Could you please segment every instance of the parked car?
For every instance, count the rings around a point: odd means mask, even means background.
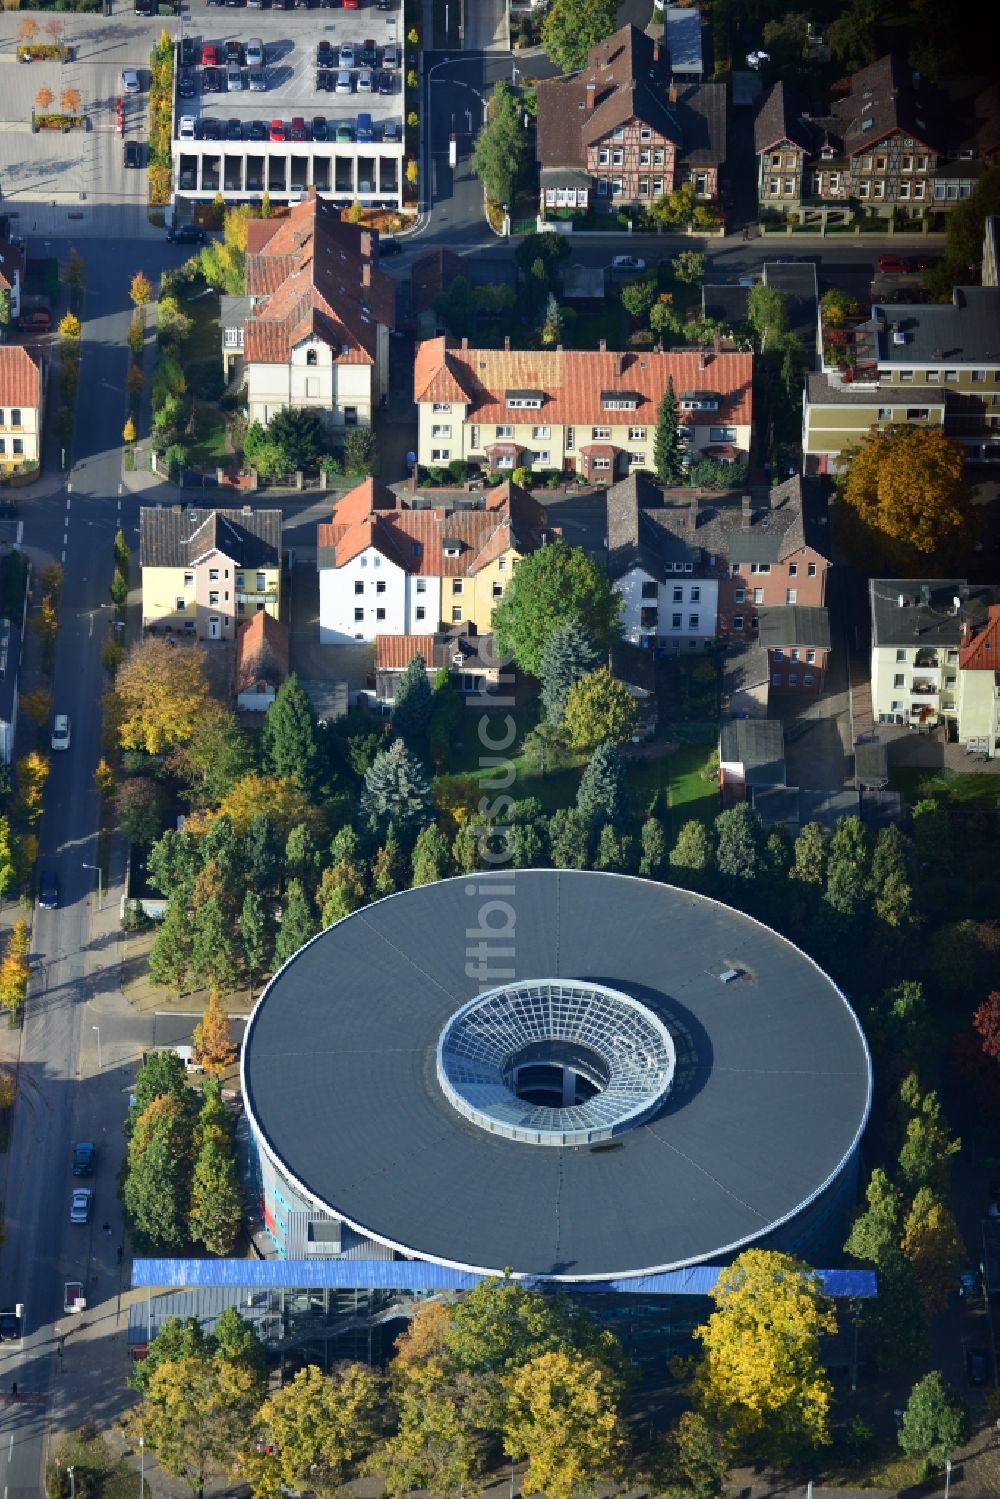
[[[140,93],[141,89],[139,76],[136,70],[132,69],[123,69],[121,73],[121,82],[124,95],[134,95]]]
[[[221,60],[219,47],[214,44],[203,44],[201,50],[201,62],[202,66],[218,66]]]
[[[253,70],[248,73],[248,82],[249,90],[253,92],[263,92],[267,90],[267,84],[265,71],[259,70]]]
[[[243,139],[243,123],[240,118],[232,117],[227,121],[226,130],[226,139],[229,141],[238,141]]]
[[[877,270],[883,274],[908,274],[912,268],[909,260],[895,254],[886,253],[879,256],[877,262]]]
[[[8,498],[4,499],[0,499],[0,519],[11,519],[16,518],[19,513],[19,508],[16,500]]]
[[[359,65],[365,68],[373,69],[377,66],[378,60],[377,48],[374,39],[369,38],[364,40],[361,48],[359,60]]]
[[[328,126],[327,120],[323,117],[316,116],[312,118],[311,127],[313,140],[319,142],[324,142],[329,139]]]
[[[352,44],[342,44],[339,50],[339,64],[340,68],[353,68],[355,65],[355,50]]]
[[[38,898],[38,904],[41,909],[58,909],[60,902],[60,895],[58,878],[54,871],[44,871],[39,875]]]
[[[171,243],[188,244],[203,244],[206,240],[206,231],[200,226],[193,224],[185,224],[168,228],[166,235],[167,241]]]
[[[267,122],[260,120],[252,120],[249,125],[248,139],[252,141],[266,141],[268,137],[268,127]]]
[[[194,140],[196,137],[196,124],[193,116],[182,116],[179,121],[178,126],[178,139],[182,141],[187,140]]]
[[[183,71],[179,74],[178,81],[178,96],[182,98],[188,98],[192,97],[196,94],[197,88],[195,76],[191,72]]]
[[[356,140],[359,142],[371,142],[374,138],[374,134],[372,118],[371,114],[366,112],[358,113],[356,125]]]
[[[394,92],[394,83],[392,74],[384,70],[380,70],[375,76],[376,89],[379,95],[388,96]]]
[[[316,55],[317,66],[328,68],[336,65],[336,50],[332,42],[324,38],[317,44]]]
[[[128,168],[141,168],[143,164],[142,146],[139,142],[129,141],[123,144],[123,167]]]
[[[610,269],[628,272],[643,272],[646,268],[646,263],[644,259],[629,255],[617,255],[612,258]]]
[[[358,93],[372,93],[374,90],[374,81],[372,72],[367,69],[362,69],[357,76],[357,89]]]
[[[988,1378],[988,1357],[987,1350],[983,1348],[967,1348],[966,1353],[966,1369],[969,1383],[976,1386],[984,1385]]]
[[[401,129],[399,121],[395,119],[388,119],[383,122],[382,133],[382,141],[388,143],[398,143],[401,139]]]
[[[375,0],[376,8],[380,10],[387,11],[394,8],[394,0]]]
[[[336,131],[336,141],[339,143],[345,143],[352,142],[354,138],[354,131],[353,126],[345,122],[337,124]]]
[[[243,87],[241,68],[235,64],[228,64],[226,70],[226,79],[227,91],[232,92],[241,92]]]
[[[48,332],[51,328],[51,315],[47,309],[33,309],[22,312],[18,319],[18,330],[26,332]]]
[[[70,718],[64,714],[57,714],[54,719],[51,735],[51,750],[56,751],[69,750],[71,739],[71,725]]]
[[[959,1274],[959,1295],[964,1298],[977,1297],[980,1293],[980,1278],[977,1270],[970,1268],[965,1268]]]
[[[219,119],[212,117],[207,117],[202,119],[201,124],[201,135],[203,139],[217,141],[221,140],[223,135],[222,124]]]
[[[21,1336],[21,1317],[15,1309],[9,1307],[0,1311],[0,1341],[18,1341]]]
[[[282,142],[286,139],[285,122],[279,119],[274,119],[270,121],[269,134],[269,140],[273,142]]]
[[[316,88],[318,92],[324,91],[331,92],[335,91],[336,74],[328,70],[318,70],[316,77]]]
[[[72,1191],[70,1213],[70,1223],[78,1225],[84,1225],[89,1221],[93,1200],[93,1192],[91,1188],[76,1188]]]
[[[202,78],[203,93],[217,93],[222,91],[222,73],[218,67],[208,67],[203,69]]]
[[[226,63],[234,63],[238,65],[242,65],[244,61],[244,48],[242,43],[236,39],[228,39],[225,43],[225,47],[224,54]]]
[[[82,1312],[86,1307],[86,1299],[82,1282],[78,1281],[64,1282],[64,1292],[63,1305],[65,1314],[69,1315]]]
[[[345,94],[349,95],[352,91],[352,73],[346,70],[342,70],[337,73],[336,79],[335,92],[342,95]]]
[[[393,236],[389,235],[380,234],[378,246],[381,257],[391,256],[401,253],[402,247],[398,241]]]
[[[72,1171],[74,1176],[80,1177],[92,1175],[96,1159],[96,1147],[93,1142],[86,1141],[74,1143]]]
[[[383,50],[383,67],[390,69],[397,69],[399,66],[399,49],[396,43],[389,43]]]
[[[196,61],[196,53],[194,41],[191,37],[185,37],[181,39],[180,48],[180,63],[182,67],[186,67],[193,66]]]
[[[290,124],[289,138],[294,142],[308,141],[309,137],[307,127],[303,117],[292,117]]]

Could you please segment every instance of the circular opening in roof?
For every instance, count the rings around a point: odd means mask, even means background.
[[[583,982],[528,980],[475,997],[451,1017],[440,1036],[437,1049],[437,1077],[445,1095],[460,1114],[487,1131],[531,1144],[560,1146],[596,1143],[633,1127],[655,1113],[670,1090],[676,1061],[669,1030],[651,1010],[619,991]]]

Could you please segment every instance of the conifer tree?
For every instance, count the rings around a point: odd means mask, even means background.
[[[294,781],[303,791],[313,795],[319,790],[323,777],[323,768],[318,725],[312,703],[294,672],[281,686],[266,714],[261,734],[261,750],[264,769],[271,774]]]
[[[641,829],[641,847],[639,867],[640,875],[647,878],[661,878],[668,857],[665,831],[662,823],[657,817],[649,817],[644,822]]]
[[[380,752],[365,775],[365,782],[360,808],[373,830],[385,829],[391,821],[401,828],[422,826],[430,820],[432,804],[430,785],[421,761],[408,750],[401,739],[395,739],[387,750]]]
[[[446,878],[452,873],[450,847],[443,831],[434,823],[420,830],[415,842],[412,857],[412,888]]]
[[[672,377],[668,377],[667,385],[658,410],[654,439],[654,467],[657,478],[661,484],[677,485],[683,477],[683,466],[682,459],[684,450],[680,432],[677,404]]]
[[[542,687],[540,696],[546,722],[555,725],[561,724],[569,690],[573,683],[595,669],[600,661],[600,654],[589,634],[577,618],[572,618],[562,625],[556,627],[546,641],[542,654],[541,673]]]
[[[222,1078],[232,1066],[236,1056],[236,1048],[232,1043],[228,1016],[222,1006],[218,990],[213,988],[210,992],[209,998],[202,1020],[195,1026],[193,1034],[194,1055],[210,1078]]]
[[[626,826],[629,814],[628,793],[623,760],[617,747],[611,744],[602,744],[596,748],[581,777],[576,800],[576,808],[589,835],[606,823],[620,831]]]
[[[289,882],[285,893],[282,918],[275,947],[275,964],[278,968],[316,934],[317,926],[309,899],[300,882],[294,880]]]
[[[422,738],[427,732],[434,705],[432,692],[427,676],[424,657],[418,653],[410,661],[396,684],[391,717],[394,730],[406,740],[411,741]]]

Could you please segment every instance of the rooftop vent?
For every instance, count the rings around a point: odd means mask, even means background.
[[[719,976],[720,980],[725,984],[729,984],[740,977],[740,971],[730,967],[722,971]]]

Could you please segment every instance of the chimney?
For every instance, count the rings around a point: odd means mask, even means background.
[[[371,232],[368,230],[362,230],[360,237],[360,254],[364,257],[371,257],[373,250],[373,244]]]
[[[654,39],[652,49],[652,61],[654,66],[658,65],[660,60],[660,49],[658,41]]]
[[[462,352],[467,352],[469,346],[468,337],[464,335],[461,340],[461,348]]]
[[[624,375],[625,361],[625,354],[619,353],[616,358],[616,375],[619,379]]]
[[[604,354],[607,350],[607,344],[605,338],[601,338],[599,341],[599,351]]]
[[[596,94],[596,81],[592,79],[586,85],[585,101],[586,99],[586,110],[589,112],[593,110],[595,106]]]
[[[745,531],[751,529],[752,509],[752,501],[750,495],[743,495],[741,505],[742,529]]]
[[[505,352],[510,352],[511,343],[510,340],[510,335],[504,335],[504,346]]]
[[[709,360],[709,356],[704,352],[699,353],[699,370],[703,372],[708,368]]]
[[[362,286],[369,289],[371,285],[371,266],[369,262],[365,261],[362,267]]]
[[[668,89],[668,102],[670,106],[676,105],[677,99],[677,90],[675,82],[672,77]]]
[[[714,351],[717,356],[721,353],[721,345],[722,337],[720,328],[716,327],[714,334]]]

